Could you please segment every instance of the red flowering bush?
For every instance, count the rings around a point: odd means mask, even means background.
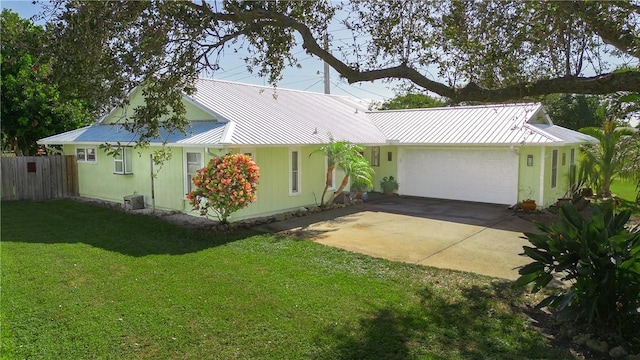
[[[216,214],[221,223],[228,223],[227,218],[234,212],[246,206],[256,200],[256,193],[259,176],[259,169],[249,155],[241,154],[230,154],[217,158],[212,158],[205,168],[199,170],[192,179],[196,188],[186,195],[194,210],[199,210],[202,216],[207,216],[210,210]]]

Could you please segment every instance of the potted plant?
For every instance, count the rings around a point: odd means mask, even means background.
[[[523,210],[530,211],[535,211],[537,207],[536,203],[534,199],[532,199],[533,191],[533,190],[530,186],[527,191],[526,198],[521,202],[520,206]]]
[[[394,191],[398,190],[399,186],[398,182],[395,180],[393,176],[386,177],[386,176],[381,180],[380,184],[384,194],[389,195],[393,193]]]
[[[355,194],[355,198],[358,199],[362,199],[363,195],[363,191],[364,192],[368,191],[370,187],[369,183],[365,180],[358,178],[356,178],[351,185],[350,189],[352,194],[356,193]]]

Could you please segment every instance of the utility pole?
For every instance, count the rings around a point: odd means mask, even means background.
[[[324,93],[326,94],[330,94],[330,82],[329,65],[325,60],[324,65]],[[329,51],[328,39],[328,35],[326,31],[325,30],[324,39],[324,50]]]

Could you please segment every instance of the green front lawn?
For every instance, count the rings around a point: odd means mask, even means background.
[[[1,260],[2,264],[1,332],[2,358],[57,359],[209,359],[300,359],[515,358],[572,358],[567,351],[552,348],[541,335],[531,329],[521,308],[525,296],[509,289],[509,283],[470,274],[391,262],[358,255],[314,243],[279,236],[247,233],[224,236],[188,230],[147,216],[130,214],[70,201],[36,203],[13,202],[2,204]]]
[[[619,199],[623,202],[623,204],[626,208],[630,208],[632,212],[640,214],[640,206],[636,202],[636,198],[638,191],[636,188],[636,184],[635,182],[617,178],[613,181],[610,187],[611,192]]]

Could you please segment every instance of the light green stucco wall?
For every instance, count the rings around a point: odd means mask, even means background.
[[[308,156],[318,147],[312,146],[301,147],[273,147],[224,149],[208,150],[218,156],[228,152],[252,152],[260,169],[260,182],[255,202],[233,214],[230,219],[237,220],[259,216],[264,216],[318,204],[324,187],[325,171],[325,157],[319,153]],[[113,158],[95,146],[97,155],[97,163],[78,163],[79,189],[80,195],[93,198],[122,203],[124,196],[135,193],[144,196],[146,206],[151,207],[151,184],[149,155],[156,147],[134,150],[132,165],[133,174],[127,175],[113,174],[114,167]],[[213,157],[203,148],[191,148],[187,149],[172,147],[173,159],[166,162],[155,180],[155,194],[156,208],[166,210],[179,210],[197,215],[185,199],[185,182],[184,151],[203,153],[205,165]],[[289,194],[290,161],[289,163],[290,149],[294,149],[300,152],[301,167],[300,172],[300,193],[295,195]],[[75,154],[76,147],[87,147],[83,145],[76,146],[66,145],[64,149],[65,154]],[[340,184],[344,174],[338,171],[336,175],[336,189]],[[329,191],[325,200],[334,192]]]
[[[567,195],[570,188],[570,152],[572,148],[575,149],[575,161],[577,167],[579,148],[578,144],[554,147],[528,146],[520,148],[518,202],[528,198],[536,200],[537,206],[543,208],[553,205],[558,199]],[[551,188],[552,164],[552,158],[553,150],[558,150],[558,167],[557,184],[555,188]],[[527,155],[533,155],[533,166],[527,166]],[[562,161],[563,153],[565,158],[564,165]]]
[[[397,179],[397,163],[398,153],[397,146],[380,146],[380,159],[379,166],[372,166],[375,172],[373,179],[374,191],[381,192],[380,182],[384,176],[385,177],[392,176]],[[363,155],[371,162],[371,147],[366,147]],[[388,160],[388,153],[391,152],[391,161]]]
[[[114,174],[114,159],[96,146],[97,163],[78,163],[79,193],[83,196],[122,203],[124,196],[136,193],[144,196],[146,205],[151,207],[151,168],[149,156],[155,148],[139,149],[133,149],[132,164],[132,174],[124,175]],[[166,162],[155,180],[155,191],[156,207],[160,209],[175,209],[180,210],[184,208],[183,154],[181,148],[172,148],[173,161]],[[65,154],[75,154],[76,147],[87,147],[83,145],[74,146],[67,144],[64,148]]]

